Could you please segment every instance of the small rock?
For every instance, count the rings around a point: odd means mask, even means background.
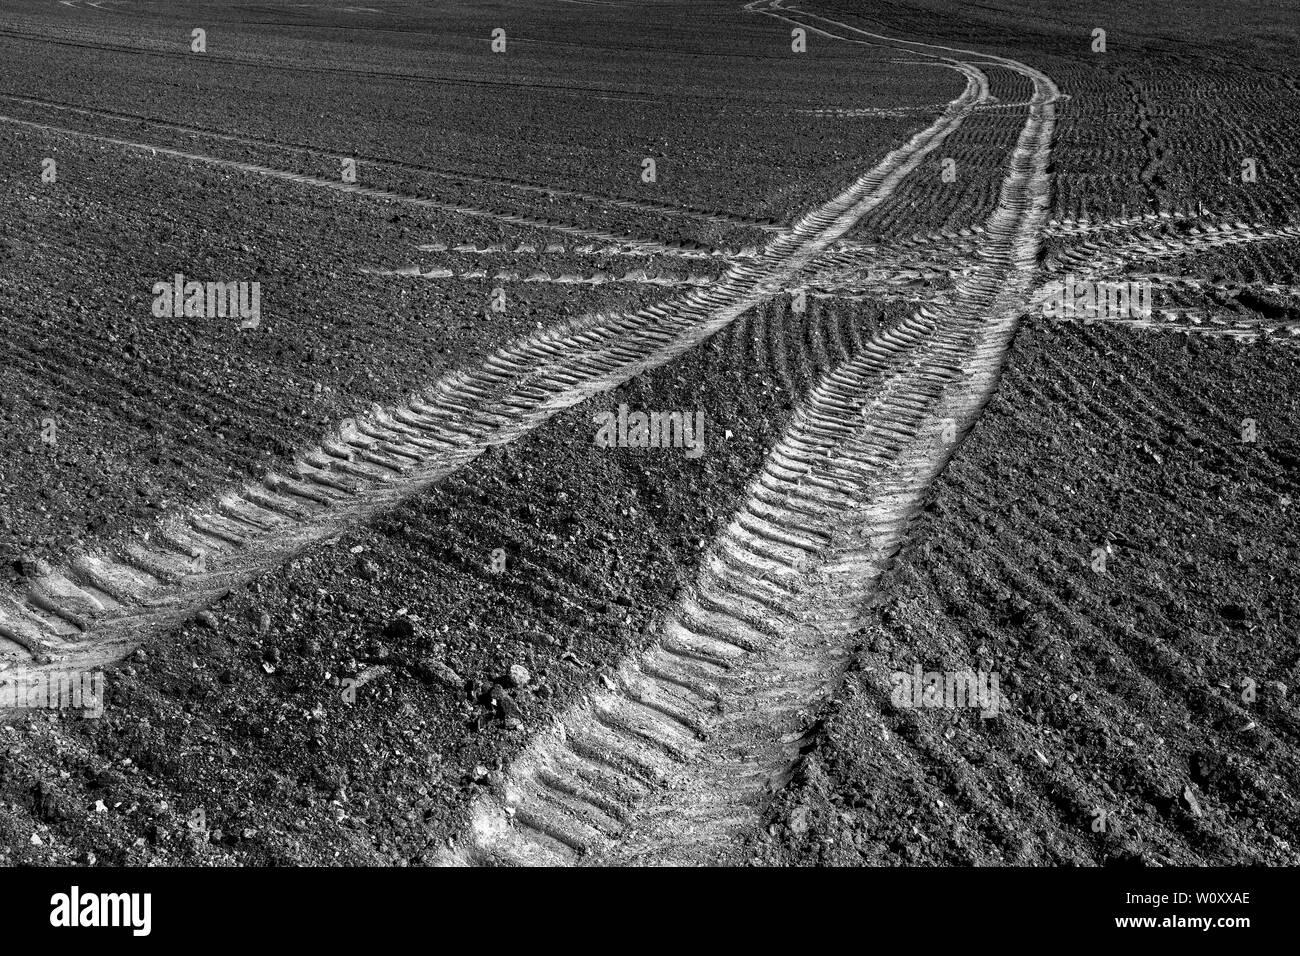
[[[1203,812],[1198,802],[1194,793],[1189,785],[1185,785],[1181,794],[1181,798],[1184,805],[1192,814],[1198,817],[1202,816]]]
[[[464,679],[450,667],[444,663],[435,659],[427,659],[418,663],[414,669],[417,677],[427,684],[441,684],[454,689],[461,689],[465,683]]]
[[[271,618],[268,612],[264,611],[260,613],[257,622],[258,635],[264,636],[269,633],[271,625]]]
[[[407,616],[398,616],[387,623],[383,629],[383,636],[389,640],[398,641],[408,640],[415,636],[415,625]]]
[[[508,693],[499,693],[496,698],[497,704],[501,712],[502,716],[508,725],[513,722],[519,721],[522,716],[522,712],[517,701]]]
[[[790,812],[787,825],[791,833],[796,836],[802,836],[808,830],[808,808],[802,805],[797,807]]]
[[[216,617],[212,612],[205,610],[200,612],[196,615],[196,619],[200,625],[214,632],[218,631],[218,623]]]
[[[1281,681],[1275,680],[1265,681],[1263,685],[1264,690],[1280,699],[1285,699],[1288,694],[1288,685]]]
[[[531,679],[530,672],[523,666],[519,664],[515,664],[510,666],[507,677],[507,681],[509,686],[517,688],[523,687],[530,683]]]

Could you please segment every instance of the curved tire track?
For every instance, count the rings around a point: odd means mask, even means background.
[[[708,553],[695,584],[662,624],[659,640],[528,747],[509,769],[502,792],[478,798],[464,845],[443,856],[446,863],[701,862],[714,858],[767,794],[783,784],[810,723],[807,714],[834,687],[860,621],[862,607],[901,544],[910,517],[991,394],[1007,344],[1029,300],[1049,198],[1048,162],[1057,90],[1045,75],[1014,63],[1035,85],[1035,101],[1013,154],[975,275],[961,281],[950,302],[876,335],[860,355],[822,378],[750,487],[747,500]]]

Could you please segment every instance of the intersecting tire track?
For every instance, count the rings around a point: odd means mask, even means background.
[[[561,411],[682,354],[782,288],[870,209],[884,201],[904,178],[959,125],[979,99],[979,87],[971,79],[945,113],[824,206],[804,216],[751,260],[737,262],[712,286],[630,314],[591,317],[526,338],[495,353],[476,368],[451,374],[403,403],[348,419],[319,445],[299,453],[289,474],[274,473],[163,523],[110,554],[81,555],[62,570],[41,566],[25,594],[0,591],[0,636],[30,657],[6,677],[35,669],[99,666],[128,652],[148,628],[171,623],[306,546],[338,534],[347,526],[459,469],[491,446],[510,442]],[[223,167],[387,198],[380,191],[159,147],[158,152]],[[87,134],[76,134],[136,149],[140,144]],[[51,130],[39,123],[0,117],[24,126]]]
[[[676,863],[709,861],[752,815],[764,796],[782,785],[810,723],[807,714],[837,683],[870,594],[902,543],[911,516],[994,390],[1003,354],[1029,299],[1049,197],[1047,161],[1054,122],[1055,85],[1044,75],[1015,63],[1035,84],[1035,100],[1013,154],[975,275],[960,281],[950,301],[880,333],[855,357],[821,379],[770,456],[734,519],[708,552],[695,585],[661,624],[658,643],[621,666],[599,689],[531,743],[509,769],[500,791],[477,798],[463,843],[444,854],[443,863]]]

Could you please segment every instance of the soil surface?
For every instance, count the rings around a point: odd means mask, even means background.
[[[57,563],[146,530],[162,517],[286,463],[343,418],[425,387],[537,329],[668,301],[681,289],[639,282],[553,283],[560,274],[711,278],[840,190],[930,121],[962,87],[959,73],[812,34],[807,56],[791,55],[789,23],[741,13],[735,0],[635,9],[586,3],[509,12],[507,54],[491,53],[490,34],[507,12],[491,4],[382,3],[382,8],[141,2],[114,13],[22,0],[0,15],[0,167],[0,256],[0,575],[20,587],[39,558]],[[795,773],[715,861],[745,865],[1139,865],[1300,863],[1300,650],[1297,643],[1300,453],[1294,343],[1052,322],[1031,314],[1015,336],[998,392],[915,520],[835,698],[814,714]],[[871,287],[860,295],[797,300],[785,289],[682,357],[575,407],[419,494],[272,569],[108,669],[102,718],[27,713],[0,725],[0,864],[421,865],[458,838],[476,795],[499,788],[513,756],[650,642],[813,385],[915,305]],[[1049,73],[1061,88],[1045,259],[1074,252],[1120,276],[1196,276],[1219,285],[1196,296],[1158,283],[1157,308],[1198,307],[1213,320],[1295,318],[1297,240],[1270,236],[1295,220],[1297,90],[1286,11],[1252,2],[1249,16],[1140,3],[1115,20],[1099,0],[1049,8],[914,0],[883,6],[828,0],[803,6],[866,29],[1012,56]],[[993,212],[1032,89],[1005,73],[1001,99],[973,116],[847,238],[940,270],[910,287],[919,296],[949,289],[981,241],[955,235]],[[155,317],[151,288],[174,276],[261,283],[262,322]],[[600,448],[593,415],[620,408],[703,415],[705,450]],[[996,677],[998,708],[909,706],[894,694],[896,675],[916,672]],[[1161,211],[1243,226],[1249,242],[1211,247],[1186,223],[1122,224]],[[339,190],[341,159],[354,157],[365,194]],[[1243,147],[1259,159],[1256,182],[1240,178]],[[1096,25],[1109,31],[1105,55],[1088,50]],[[196,25],[207,29],[208,53],[188,51]],[[42,159],[57,160],[58,182],[41,182]]]

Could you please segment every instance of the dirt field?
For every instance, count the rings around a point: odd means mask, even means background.
[[[734,864],[739,865],[1294,865],[1300,859],[1296,616],[1298,186],[1292,139],[1300,103],[1286,12],[1263,4],[1129,9],[1119,18],[1105,4],[734,2],[326,5],[19,0],[0,15],[0,354],[0,692],[38,673],[106,671],[103,715],[10,708],[0,729],[0,863],[116,865]],[[159,315],[155,283],[258,282],[259,315]],[[1086,318],[1044,314],[1064,283],[1130,283],[1149,292],[1151,310]],[[607,448],[599,429],[640,411],[700,422],[695,440]],[[926,677],[996,682],[995,696],[924,700]]]

